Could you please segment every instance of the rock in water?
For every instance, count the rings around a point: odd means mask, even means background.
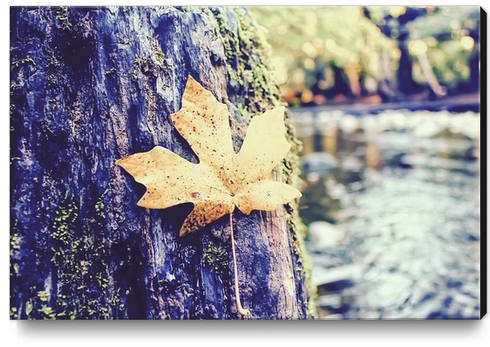
[[[341,242],[341,241],[344,236],[344,231],[339,227],[327,222],[323,221],[318,221],[312,223],[308,225],[308,231],[310,235],[310,239],[314,244],[317,248],[322,248],[333,247]]]

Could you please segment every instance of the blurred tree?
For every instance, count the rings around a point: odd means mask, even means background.
[[[398,93],[391,95],[398,99],[402,98],[406,95],[417,93],[422,91],[423,87],[413,79],[412,66],[412,60],[406,42],[409,35],[409,31],[407,25],[412,21],[418,17],[425,14],[425,8],[409,8],[402,6],[394,6],[384,7],[376,6],[374,7],[368,7],[364,12],[380,29],[384,35],[398,41],[399,57],[398,65],[396,71],[396,81]]]
[[[476,6],[415,7],[393,6],[386,7],[374,6],[364,7],[364,14],[374,22],[386,36],[396,39],[401,53],[397,75],[398,90],[406,95],[428,91],[424,86],[429,85],[431,97],[464,92],[473,92],[478,90],[479,86],[479,20],[480,8]]]
[[[479,89],[480,33],[480,8],[476,6],[466,6],[450,7],[432,8],[426,15],[415,20],[409,27],[409,48],[418,44],[425,49],[427,58],[437,79],[448,88],[448,93],[474,92]],[[421,72],[421,60],[414,59],[414,78],[421,82],[425,82],[426,78]],[[411,54],[415,56],[417,52],[412,49]]]

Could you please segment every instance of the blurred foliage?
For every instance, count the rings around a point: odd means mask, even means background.
[[[413,74],[414,80],[420,83],[426,83],[427,79],[423,72],[418,58],[419,54],[426,54],[436,78],[450,89],[455,88],[462,83],[468,81],[470,74],[470,60],[474,54],[478,54],[480,8],[476,6],[449,6],[437,7],[433,6],[408,8],[403,6],[382,7],[378,6],[368,6],[367,10],[373,22],[379,25],[386,25],[389,29],[388,37],[399,39],[399,35],[403,32],[407,32],[407,44],[409,52],[413,57]],[[417,17],[405,23],[401,23],[400,19],[410,10],[419,10]]]
[[[408,25],[410,33],[410,40],[423,39],[429,37],[433,37],[439,41],[447,41],[453,39],[459,39],[464,36],[468,36],[470,30],[480,31],[478,27],[479,23],[480,8],[476,6],[446,6],[444,7],[429,7],[426,15],[418,18]]]
[[[426,52],[434,73],[438,80],[443,83],[449,88],[455,88],[462,83],[468,81],[470,76],[470,60],[474,54],[479,54],[479,22],[480,8],[475,6],[466,6],[433,8],[426,16],[418,18],[407,25],[409,30],[409,49],[414,47],[418,44],[422,50]],[[420,70],[419,63],[415,59],[413,73],[415,81],[424,82],[427,81]],[[416,55],[418,51],[411,49],[409,53]]]
[[[455,89],[462,83],[468,81],[475,66],[470,63],[474,53],[479,50],[479,6],[439,7],[369,6],[365,8],[353,6],[295,7],[274,6],[270,7],[251,7],[250,11],[255,22],[262,26],[273,53],[271,63],[275,68],[278,82],[282,89],[284,99],[292,105],[324,104],[333,101],[345,102],[349,98],[357,98],[378,93],[378,83],[383,79],[395,79],[401,53],[399,48],[409,50],[413,65],[412,75],[415,82],[427,84],[427,77],[420,65],[419,54],[426,55],[436,78],[449,89]]]
[[[290,93],[298,92],[311,91],[316,84],[320,90],[328,90],[340,81],[335,81],[335,68],[341,69],[343,79],[350,84],[355,83],[361,73],[366,77],[374,78],[378,67],[378,52],[384,50],[392,50],[396,48],[396,42],[382,35],[379,28],[363,15],[362,7],[250,7],[252,15],[257,23],[266,29],[268,42],[272,46],[273,54],[272,63],[276,68],[279,85],[288,85],[284,89],[285,97],[291,99]],[[302,102],[310,102],[313,95],[306,93],[302,93]],[[398,56],[395,50],[394,57]]]

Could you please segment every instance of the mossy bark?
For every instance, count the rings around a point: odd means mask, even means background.
[[[280,104],[278,90],[267,67],[264,42],[245,10],[228,8],[121,7],[11,7],[11,18],[11,173],[11,319],[242,319],[236,311],[232,259],[228,218],[222,218],[192,235],[178,238],[178,228],[193,206],[183,205],[164,210],[150,210],[136,206],[145,189],[116,164],[116,160],[137,152],[147,151],[158,145],[168,148],[191,162],[197,162],[197,158],[185,141],[172,126],[170,115],[178,111],[187,76],[192,76],[229,108],[235,150],[240,149],[250,117]],[[302,228],[294,202],[271,212],[253,211],[250,216],[233,213],[242,306],[251,310],[253,319],[304,319],[310,317]],[[277,178],[294,185],[297,181],[297,154],[299,146],[287,116],[288,139],[293,145],[293,150],[278,168]]]

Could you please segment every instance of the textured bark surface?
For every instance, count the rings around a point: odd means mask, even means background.
[[[236,151],[240,148],[248,123],[235,104],[259,86],[246,78],[242,85],[230,77],[230,72],[242,73],[238,64],[229,61],[217,22],[224,21],[235,35],[247,35],[239,26],[237,12],[231,9],[189,9],[166,7],[112,7],[90,8],[42,7],[12,7],[11,12],[11,269],[11,318],[132,319],[242,319],[236,311],[229,223],[226,216],[190,236],[178,238],[178,229],[193,206],[183,205],[164,210],[150,210],[135,205],[146,190],[114,162],[119,159],[137,152],[147,151],[158,145],[168,148],[191,162],[198,162],[197,157],[172,125],[170,115],[180,109],[180,100],[189,74],[229,107],[232,135]],[[297,237],[288,218],[295,209],[293,204],[285,209],[281,206],[274,212],[253,211],[248,217],[236,211],[233,217],[242,305],[252,311],[251,319],[308,319],[308,294]],[[252,51],[249,56],[261,58]]]

